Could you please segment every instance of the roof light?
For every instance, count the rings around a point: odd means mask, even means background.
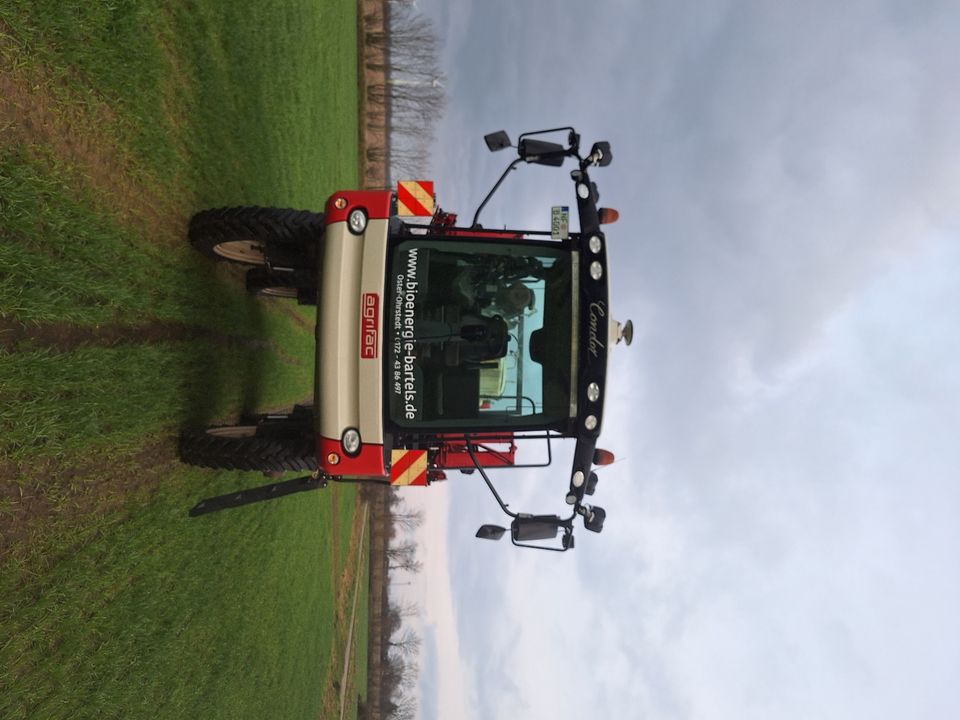
[[[594,453],[593,464],[602,466],[612,464],[615,460],[614,453],[608,450],[600,448],[596,448]]]
[[[615,208],[600,207],[598,210],[600,224],[611,224],[616,222],[619,218],[619,213]]]

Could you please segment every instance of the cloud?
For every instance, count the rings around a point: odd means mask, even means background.
[[[596,499],[610,511],[601,537],[580,530],[574,556],[545,557],[473,540],[472,529],[498,514],[476,477],[451,480],[450,571],[462,653],[479,687],[504,687],[497,693],[478,692],[479,716],[770,717],[943,717],[960,703],[951,681],[958,673],[960,578],[952,558],[958,544],[955,429],[958,425],[960,225],[955,189],[960,186],[960,95],[950,92],[960,60],[960,10],[946,3],[717,3],[693,6],[604,3],[591,15],[557,13],[535,3],[511,6],[510,23],[478,3],[450,74],[460,95],[447,132],[460,138],[443,174],[474,204],[497,176],[500,160],[466,141],[498,127],[518,131],[570,120],[587,136],[613,140],[615,163],[602,171],[601,193],[623,216],[608,234],[617,257],[611,280],[617,314],[637,321],[636,342],[611,360],[611,406],[602,441],[626,460],[604,470]],[[570,191],[565,174],[530,168],[489,211],[492,226],[519,208],[531,218]],[[562,457],[538,479],[501,475],[501,490],[518,509],[561,509],[568,461]]]
[[[931,232],[955,215],[949,195],[960,179],[960,131],[943,119],[955,116],[960,107],[941,90],[946,76],[929,71],[957,52],[936,25],[899,29],[868,13],[823,16],[823,29],[793,38],[786,28],[812,27],[807,11],[777,7],[766,11],[725,15],[705,36],[697,50],[662,71],[671,81],[653,84],[666,88],[644,133],[645,156],[636,209],[641,228],[636,256],[638,294],[653,308],[645,336],[660,362],[646,366],[646,375],[659,379],[649,398],[669,417],[708,426],[743,383],[771,383],[817,347],[825,323],[875,276],[924,244]],[[679,437],[679,427],[667,426],[664,434]]]
[[[476,706],[477,687],[471,671],[474,662],[464,653],[452,595],[450,547],[448,542],[449,500],[447,489],[443,484],[426,489],[412,488],[404,494],[403,501],[410,510],[421,510],[424,521],[414,534],[418,558],[423,564],[421,572],[408,584],[391,587],[391,601],[414,604],[420,611],[420,616],[405,621],[423,640],[420,662],[422,670],[418,679],[417,697],[421,718],[447,717],[447,708],[463,706],[462,718],[479,717],[470,710]]]

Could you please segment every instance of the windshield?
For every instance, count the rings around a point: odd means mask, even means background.
[[[418,238],[401,243],[394,251],[391,290],[391,330],[386,361],[391,418],[398,426],[461,429],[493,427],[545,427],[566,420],[570,415],[571,332],[571,278],[569,253],[555,247],[490,241],[430,240]]]

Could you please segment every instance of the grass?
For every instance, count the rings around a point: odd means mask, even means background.
[[[0,0],[0,450],[0,718],[316,717],[331,701],[357,567],[349,551],[359,503],[351,485],[195,519],[185,513],[199,498],[264,483],[262,476],[204,471],[177,464],[172,450],[178,430],[302,400],[312,389],[310,315],[289,305],[244,297],[241,273],[208,262],[191,251],[184,238],[188,216],[206,206],[253,204],[319,208],[330,191],[357,184],[356,2],[206,0],[172,5],[155,0]],[[365,638],[349,683],[364,686]],[[17,341],[5,340],[4,331],[27,326]]]
[[[0,187],[4,208],[3,242],[0,246],[0,261],[5,270],[0,282],[3,314],[30,323],[65,321],[88,325],[109,322],[139,323],[146,319],[200,324],[229,332],[249,332],[248,304],[232,302],[236,287],[182,242],[172,246],[151,242],[151,238],[97,209],[93,189],[72,186],[74,179],[66,168],[48,168],[49,149],[44,157],[7,146],[0,155]],[[198,313],[198,307],[216,310],[212,314]]]
[[[214,339],[112,347],[81,347],[68,352],[55,352],[48,349],[28,349],[15,353],[0,353],[0,375],[5,379],[0,392],[0,453],[13,461],[28,461],[40,457],[66,459],[88,452],[127,452],[143,445],[144,438],[176,428],[180,423],[195,425],[230,418],[235,407],[250,411],[306,398],[309,392],[309,375],[313,365],[305,346],[308,340],[302,331],[294,337],[297,343],[283,346],[284,358],[270,348],[256,345],[225,350]]]
[[[350,523],[353,516],[327,494],[305,494],[262,508],[245,508],[196,520],[186,518],[181,486],[173,482],[131,514],[103,518],[96,532],[79,553],[74,552],[20,590],[12,586],[13,574],[4,573],[1,616],[6,636],[0,655],[0,716],[7,718],[85,717],[226,718],[251,717],[316,717],[323,679],[333,671],[328,658],[335,639],[331,608],[338,568],[347,564],[346,548],[331,554],[330,526]],[[251,479],[193,470],[185,473],[194,493],[222,492]]]
[[[358,100],[356,93],[356,3],[346,2],[319,3],[306,0],[267,4],[256,0],[212,0],[174,5],[151,0],[120,0],[110,3],[91,3],[84,0],[3,0],[0,17],[16,53],[16,63],[20,73],[40,84],[56,103],[55,113],[80,125],[108,126],[108,141],[139,170],[160,181],[169,190],[196,197],[202,206],[221,203],[318,205],[334,188],[323,180],[355,185]]]

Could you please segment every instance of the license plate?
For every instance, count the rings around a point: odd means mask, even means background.
[[[554,240],[566,240],[569,236],[569,206],[553,206],[551,220],[551,235]]]

